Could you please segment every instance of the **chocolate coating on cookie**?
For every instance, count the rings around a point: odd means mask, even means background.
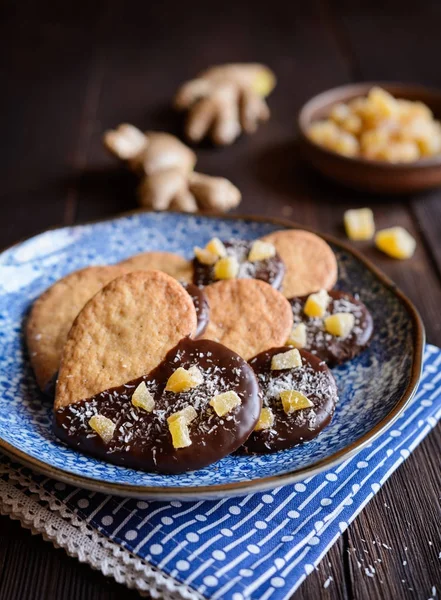
[[[258,420],[261,408],[258,386],[254,372],[248,364],[236,354],[220,344],[207,340],[193,341],[187,337],[168,353],[165,359],[149,374],[81,401],[67,406],[55,412],[54,429],[57,436],[69,445],[106,461],[136,469],[166,473],[180,473],[205,467],[236,450],[247,438]],[[191,445],[180,449],[174,449],[167,421],[167,417],[189,406],[195,409],[197,416],[188,426]],[[182,393],[165,392],[167,380],[178,367],[188,368],[196,365],[203,374],[204,381],[197,387]],[[227,391],[236,391],[242,403],[221,418],[208,403],[216,395]],[[89,425],[91,417],[98,414],[103,415],[115,424],[115,430],[109,443],[105,443]],[[141,382],[145,383],[155,402],[154,410],[150,412],[134,407],[131,400],[134,391]]]
[[[253,432],[243,446],[247,453],[270,453],[290,448],[304,442],[315,438],[330,422],[338,399],[336,382],[330,370],[324,362],[306,351],[301,350],[302,366],[290,369],[280,370],[271,370],[271,362],[274,355],[290,351],[285,347],[278,347],[261,353],[251,360],[250,364],[256,373],[259,384],[263,407],[270,408],[274,416],[274,422],[271,428]],[[304,395],[313,403],[313,407],[299,410],[288,414],[284,411],[282,402],[280,398],[280,391],[295,390],[300,392]]]
[[[253,241],[233,240],[223,242],[227,252],[227,256],[235,256],[239,263],[239,268],[238,279],[259,279],[268,283],[273,287],[277,289],[281,288],[285,272],[285,266],[282,260],[278,254],[271,258],[259,261],[253,262],[248,261],[248,257]],[[217,281],[214,276],[214,266],[200,263],[195,257],[193,263],[193,268],[194,272],[193,279],[194,284],[198,286],[205,286],[213,283]]]
[[[306,325],[307,341],[305,349],[325,361],[328,365],[333,366],[340,364],[352,359],[368,346],[373,334],[373,319],[366,306],[358,299],[345,292],[332,290],[328,292],[331,299],[323,318],[310,318],[304,312],[304,306],[308,296],[289,299],[293,311],[294,327],[303,321]],[[344,338],[334,336],[326,332],[324,324],[324,318],[335,313],[352,313],[355,318],[354,326],[348,336]]]
[[[197,286],[191,283],[181,283],[191,298],[195,307],[197,319],[197,329],[194,337],[197,338],[203,334],[209,322],[209,305],[207,297],[203,290]]]

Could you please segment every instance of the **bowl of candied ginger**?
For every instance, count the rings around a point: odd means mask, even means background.
[[[316,169],[326,176],[351,188],[379,193],[405,194],[441,186],[441,91],[410,84],[363,83],[347,85],[332,89],[315,96],[304,105],[299,114],[299,127],[304,155]]]

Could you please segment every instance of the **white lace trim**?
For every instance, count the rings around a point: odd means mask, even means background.
[[[63,503],[37,484],[33,480],[4,464],[0,464],[0,476],[7,474],[7,481],[0,480],[0,513],[20,521],[21,525],[36,533],[41,534],[46,541],[52,542],[55,547],[62,548],[70,555],[100,571],[106,576],[112,576],[117,582],[138,590],[141,594],[166,600],[176,600],[180,597],[184,600],[199,600],[203,598],[199,593],[153,567],[146,561],[134,555],[122,546],[110,540],[67,508]],[[32,491],[32,496],[27,496],[19,487]]]

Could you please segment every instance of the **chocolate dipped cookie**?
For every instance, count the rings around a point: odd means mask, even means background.
[[[303,350],[291,349],[284,347],[278,347],[262,352],[252,359],[249,364],[253,368],[258,380],[262,402],[262,411],[256,427],[244,445],[244,450],[248,453],[270,453],[290,448],[318,436],[331,420],[338,397],[336,382],[330,370],[325,363],[313,355]]]
[[[369,344],[373,334],[373,319],[365,304],[358,298],[344,292],[334,290],[327,292],[323,290],[308,296],[290,298],[293,315],[293,329],[286,343],[298,348],[302,348],[317,356],[331,366],[337,365],[352,359],[365,349]]]
[[[236,450],[248,437],[259,419],[261,404],[256,377],[251,367],[239,356],[221,344],[207,340],[194,341],[188,338],[178,343],[150,373],[76,402],[62,405],[55,411],[54,426],[56,435],[69,445],[84,452],[113,463],[137,469],[167,473],[180,473],[205,467]]]

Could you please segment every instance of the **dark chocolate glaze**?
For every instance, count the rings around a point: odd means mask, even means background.
[[[253,243],[252,241],[234,240],[224,242],[228,256],[235,256],[240,264],[238,278],[251,278],[263,280],[272,286],[277,289],[281,288],[285,271],[285,266],[282,260],[278,254],[271,258],[265,260],[253,262],[249,262],[247,258]],[[214,283],[216,280],[214,276],[214,267],[210,265],[204,265],[194,258],[193,263],[193,270],[194,274],[193,279],[194,284],[200,287]]]
[[[165,360],[147,375],[68,406],[55,412],[54,431],[59,438],[70,446],[109,462],[141,470],[168,473],[180,473],[205,467],[236,450],[246,440],[259,418],[261,403],[256,377],[251,367],[239,356],[221,344],[207,340],[196,341],[186,338],[167,354]],[[167,417],[189,405],[194,407],[199,416],[188,426],[192,444],[186,448],[174,449],[167,422]],[[180,366],[187,368],[195,365],[203,372],[204,382],[199,386],[185,393],[164,392],[168,377]],[[223,417],[219,417],[208,403],[214,395],[231,390],[235,391],[243,402]],[[112,440],[106,444],[88,424],[91,417],[99,413],[112,420],[117,425]],[[155,400],[155,409],[151,412],[135,408],[131,402],[131,397],[138,384],[143,380]]]
[[[289,299],[293,310],[294,326],[301,322],[305,322],[307,329],[307,343],[305,349],[321,358],[330,366],[334,366],[352,359],[368,346],[373,334],[373,319],[366,306],[358,299],[347,293],[333,290],[327,293],[332,297],[324,318],[309,318],[303,311],[307,296]],[[355,320],[354,328],[346,338],[336,337],[326,332],[323,321],[326,316],[340,312],[349,312],[354,314]]]
[[[196,309],[197,321],[197,329],[194,337],[197,338],[203,334],[209,322],[209,305],[207,297],[203,290],[197,286],[191,283],[182,283],[182,285],[186,290],[190,296]]]
[[[271,359],[276,354],[289,351],[288,347],[278,347],[261,353],[251,360],[250,364],[256,373],[259,384],[263,407],[270,407],[274,416],[274,423],[272,428],[253,432],[243,446],[247,453],[270,453],[290,448],[301,443],[315,438],[331,420],[338,397],[336,382],[330,370],[325,363],[308,352],[300,350],[303,363],[302,367],[285,370],[271,370]],[[308,409],[303,409],[290,414],[285,413],[279,394],[284,390],[298,390],[310,399],[314,406]]]

